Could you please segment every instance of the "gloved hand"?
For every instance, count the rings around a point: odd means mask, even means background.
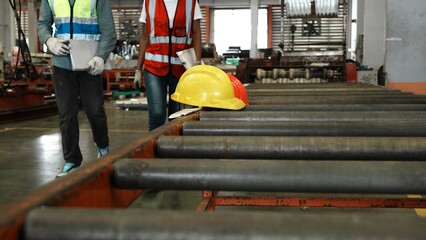
[[[134,84],[136,89],[140,89],[140,88],[142,85],[141,81],[142,77],[142,71],[137,69],[135,72]]]
[[[62,55],[67,55],[69,52],[69,46],[67,45],[68,41],[66,40],[62,40],[54,37],[50,37],[46,42],[46,44],[49,50],[52,54],[61,56]]]
[[[101,74],[104,70],[104,60],[101,58],[97,56],[95,56],[89,61],[87,65],[89,74],[93,75],[97,75]]]

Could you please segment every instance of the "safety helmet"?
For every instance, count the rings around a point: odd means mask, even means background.
[[[181,76],[176,88],[176,90],[171,97],[174,101],[185,104],[200,107],[208,107],[225,109],[238,110],[245,107],[245,103],[240,99],[235,97],[233,87],[227,74],[219,68],[208,65],[197,65],[189,69]]]
[[[227,74],[232,84],[234,89],[234,96],[240,99],[247,105],[249,105],[248,98],[245,88],[238,78],[237,79],[234,75],[227,73],[229,74]]]

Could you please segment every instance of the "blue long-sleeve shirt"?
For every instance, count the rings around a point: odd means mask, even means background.
[[[116,45],[116,35],[114,23],[110,4],[110,0],[102,0],[97,2],[97,9],[98,19],[100,34],[101,35],[99,44],[95,55],[102,58],[106,61],[110,54],[114,49]],[[54,22],[53,15],[48,0],[42,0],[40,8],[40,16],[38,22],[38,34],[39,38],[42,43],[46,43],[47,39],[51,37],[53,32],[52,26]],[[72,70],[71,60],[69,55],[64,56],[60,56],[52,55],[52,65],[63,68],[67,69]]]

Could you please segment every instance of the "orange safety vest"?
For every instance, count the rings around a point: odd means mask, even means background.
[[[145,55],[144,68],[148,71],[159,76],[164,76],[168,74],[171,69],[173,75],[179,78],[185,71],[185,69],[177,56],[176,52],[193,47],[192,46],[192,22],[194,17],[195,1],[197,0],[178,0],[175,16],[173,23],[173,28],[169,28],[169,20],[165,4],[164,4],[163,0],[145,0],[147,16],[146,21],[149,38],[149,43]]]

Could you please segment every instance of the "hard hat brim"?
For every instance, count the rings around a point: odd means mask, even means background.
[[[184,104],[199,107],[207,107],[224,109],[233,110],[238,110],[243,109],[246,105],[241,99],[235,98],[230,98],[225,100],[217,101],[205,102],[201,102],[201,103],[197,100],[192,101],[191,99],[186,98],[181,98],[178,93],[174,93],[171,97],[174,101]]]

